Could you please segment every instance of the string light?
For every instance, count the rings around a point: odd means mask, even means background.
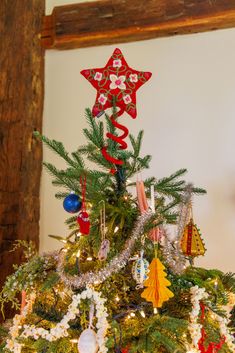
[[[212,312],[211,311],[211,315],[210,315],[213,320],[216,319],[216,315]]]
[[[157,308],[154,308],[154,314],[158,314],[158,312]]]
[[[92,257],[87,257],[87,261],[92,261]]]
[[[115,299],[118,303],[120,300],[120,299],[117,295]]]
[[[131,312],[130,316],[133,317],[135,317],[135,313],[133,312]]]
[[[114,233],[117,233],[119,229],[119,227],[117,225],[114,230]]]
[[[76,344],[74,343],[78,343],[78,339],[70,339],[70,342]]]
[[[79,258],[81,254],[80,248],[77,252],[76,257]]]
[[[141,310],[140,313],[140,314],[144,319],[146,316],[144,310]]]

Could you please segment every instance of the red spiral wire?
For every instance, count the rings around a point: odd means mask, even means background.
[[[127,143],[123,140],[128,136],[129,130],[123,125],[122,125],[116,121],[116,118],[121,116],[124,112],[124,109],[120,109],[119,111],[110,117],[110,119],[113,125],[117,128],[123,131],[123,132],[120,136],[116,136],[113,134],[109,132],[106,134],[107,138],[108,138],[114,141],[119,144],[119,149],[126,149],[127,147]],[[119,159],[116,158],[110,155],[107,150],[108,146],[104,146],[101,151],[102,151],[102,154],[107,161],[116,165],[121,165],[125,162],[123,160]]]

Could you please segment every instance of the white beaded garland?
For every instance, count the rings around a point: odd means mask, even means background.
[[[19,336],[19,323],[22,323],[23,319],[30,313],[32,306],[32,302],[24,308],[23,315],[16,315],[13,320],[14,324],[10,330],[11,338],[7,342],[7,346],[8,350],[14,353],[21,353],[21,345],[15,340],[18,338],[26,338],[31,337],[36,340],[40,337],[45,339],[51,342],[63,337],[68,337],[69,321],[75,319],[80,312],[78,307],[82,300],[86,299],[90,299],[95,304],[96,310],[96,315],[97,321],[96,326],[97,330],[96,337],[96,341],[99,350],[98,353],[107,353],[108,351],[105,345],[106,343],[106,332],[109,326],[107,320],[108,315],[107,310],[104,305],[106,300],[102,298],[100,293],[96,291],[89,287],[80,294],[72,295],[72,301],[68,308],[68,310],[61,321],[54,327],[49,330],[47,330],[41,327],[37,327],[33,325],[23,325],[23,331]],[[92,351],[88,351],[89,353],[93,353]],[[93,351],[95,353],[98,351]]]

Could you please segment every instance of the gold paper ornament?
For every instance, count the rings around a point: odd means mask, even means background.
[[[146,288],[141,295],[141,297],[153,303],[153,308],[158,308],[162,307],[163,303],[173,297],[175,295],[167,288],[171,285],[170,281],[166,279],[167,274],[166,274],[164,265],[161,262],[158,258],[154,258],[151,263],[149,267],[149,272],[147,280],[143,283]]]
[[[194,223],[192,217],[189,222],[185,228],[183,234],[181,241],[181,248],[184,255],[191,257],[196,257],[202,255],[204,255],[206,250],[198,228],[197,227]]]

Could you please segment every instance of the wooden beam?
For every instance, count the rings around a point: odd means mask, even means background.
[[[0,285],[4,282],[5,277],[13,271],[12,264],[21,262],[22,256],[21,250],[14,253],[9,253],[14,241],[20,239],[33,240],[38,246],[39,238],[39,193],[42,152],[40,143],[35,140],[32,135],[34,130],[41,130],[44,87],[44,51],[41,47],[39,35],[41,28],[42,18],[45,13],[45,0],[12,0],[10,1],[1,1],[0,12],[0,29],[1,33],[0,48],[0,168],[0,266],[1,270]]]
[[[47,49],[69,49],[118,43],[150,39],[159,37],[208,31],[218,29],[229,28],[235,26],[235,0],[101,0],[103,1],[86,2],[78,4],[55,7],[51,15],[44,17],[42,33],[42,45]]]

